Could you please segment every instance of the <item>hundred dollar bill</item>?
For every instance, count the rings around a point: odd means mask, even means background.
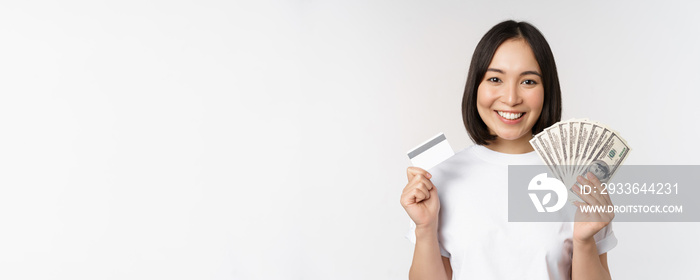
[[[530,141],[530,143],[536,151],[537,153],[548,166],[553,175],[561,179],[564,175],[559,172],[558,164],[554,157],[553,153],[551,149],[551,146],[547,140],[547,136],[543,133],[540,133],[534,137]]]
[[[570,154],[569,164],[573,166],[570,167],[573,169],[575,165],[577,159],[576,155],[577,149],[576,149],[579,142],[578,140],[581,126],[581,122],[577,121],[570,121],[569,123],[570,127],[569,130],[570,134],[569,141],[570,151],[569,156]],[[570,183],[566,182],[564,183],[568,184]],[[571,171],[573,174],[573,170]]]
[[[580,122],[579,131],[577,140],[576,149],[574,156],[574,165],[576,166],[580,165],[581,161],[583,157],[584,149],[585,144],[589,137],[593,124],[586,122]]]
[[[563,171],[566,177],[571,173],[570,167],[571,169],[570,156],[569,157],[570,152],[568,147],[569,145],[569,124],[562,122],[558,124],[560,140],[561,150],[562,155],[564,160],[562,164],[564,164],[565,169]]]
[[[612,133],[610,137],[608,137],[605,143],[592,158],[592,160],[585,166],[586,168],[580,173],[583,177],[588,172],[592,173],[603,183],[609,182],[619,167],[627,157],[631,149],[623,139],[616,133]]]
[[[560,141],[561,141],[559,128],[557,124],[545,129],[546,140],[548,140],[550,145],[548,148],[548,152],[552,153],[557,163],[558,170],[560,175],[565,176],[566,174],[563,169],[565,164],[564,155],[562,154]]]
[[[581,174],[582,170],[586,168],[594,159],[593,158],[598,152],[601,148],[605,140],[607,140],[612,132],[606,128],[600,125],[594,123],[588,140],[586,141],[583,153],[584,157],[579,164],[575,173],[575,175]]]
[[[608,182],[612,177],[619,166],[623,163],[630,151],[630,147],[618,132],[603,124],[585,119],[571,119],[563,122],[558,122],[533,137],[530,143],[542,160],[546,163],[553,175],[559,179],[569,188],[577,183],[576,177],[580,175],[585,176],[589,171],[596,175],[602,182]],[[569,201],[583,201],[578,195],[569,190]]]

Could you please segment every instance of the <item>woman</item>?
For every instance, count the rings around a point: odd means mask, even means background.
[[[482,279],[610,279],[606,253],[617,244],[610,222],[612,216],[605,222],[580,222],[580,210],[576,214],[576,222],[507,223],[507,166],[513,164],[543,164],[528,141],[537,133],[561,119],[561,97],[555,62],[548,43],[536,28],[525,22],[505,21],[495,26],[485,34],[477,46],[471,61],[462,105],[463,121],[470,136],[476,145],[467,148],[428,171],[415,167],[407,168],[408,182],[401,195],[401,203],[415,225],[406,236],[415,244],[413,261],[409,275],[409,279],[453,279]],[[600,182],[589,172],[587,178],[579,177],[578,182],[592,186],[599,186]],[[584,197],[585,202],[596,203],[588,197]]]

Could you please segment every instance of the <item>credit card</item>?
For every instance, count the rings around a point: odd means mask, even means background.
[[[454,155],[454,151],[449,144],[444,134],[442,132],[407,152],[413,166],[428,170]]]

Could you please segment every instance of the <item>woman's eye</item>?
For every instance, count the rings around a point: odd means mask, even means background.
[[[500,82],[502,81],[498,78],[494,77],[490,78],[487,80],[490,82]]]
[[[533,85],[537,84],[537,82],[533,80],[526,80],[521,83],[529,85]]]

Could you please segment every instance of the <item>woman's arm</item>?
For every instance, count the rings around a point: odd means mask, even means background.
[[[584,212],[580,209],[585,203],[575,202],[575,204],[578,208],[575,217],[573,240],[572,273],[572,280],[603,279],[611,279],[607,261],[607,253],[599,255],[594,235],[608,226],[614,218],[614,212]],[[608,193],[599,192],[595,192],[592,194],[584,194],[580,196],[587,204],[606,208],[613,206]],[[579,175],[577,181],[582,185],[592,186],[596,189],[602,189],[601,183],[595,175],[588,171],[587,179]],[[574,191],[580,193],[580,188],[577,186],[573,186]]]
[[[433,176],[423,169],[416,167],[408,167],[407,171],[408,183],[404,189],[401,198],[401,203],[405,210],[416,225],[415,233],[416,237],[416,241],[414,255],[412,265],[409,272],[409,279],[414,280],[429,279],[450,280],[452,271],[448,261],[446,265],[441,256],[438,240],[438,220],[440,205],[439,196],[437,192],[437,187],[429,180]]]
[[[409,273],[409,279],[412,280],[431,279],[448,280],[452,279],[452,272],[449,259],[441,256],[438,241],[437,228],[431,227],[417,227],[415,232],[416,234],[416,242],[413,260]]]
[[[607,262],[607,253],[604,253],[598,256],[597,247],[594,238],[591,237],[589,240],[581,240],[583,241],[574,240],[573,245],[574,243],[572,262],[572,280],[580,280],[593,279],[597,280],[602,279],[611,279],[611,277]]]

